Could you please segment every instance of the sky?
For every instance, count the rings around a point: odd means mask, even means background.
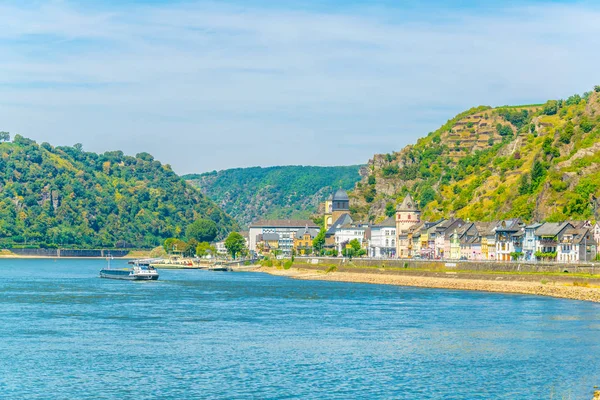
[[[121,150],[130,155],[147,151],[181,174],[250,166],[291,165],[344,165],[365,163],[376,154],[398,150],[434,130],[458,113],[473,106],[538,103],[588,91],[600,82],[600,5],[596,2],[550,1],[402,1],[328,0],[162,1],[158,0],[36,1],[0,1],[0,130],[56,145],[82,143],[85,150],[98,152]]]

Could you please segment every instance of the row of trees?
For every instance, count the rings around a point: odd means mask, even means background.
[[[163,248],[167,254],[179,254],[185,257],[191,257],[195,256],[202,257],[210,256],[217,257],[217,249],[211,242],[217,234],[213,234],[213,226],[205,220],[197,220],[186,229],[187,235],[187,240],[179,238],[168,238],[163,243]],[[240,233],[234,231],[229,234],[225,240],[224,245],[230,255],[234,258],[247,255],[246,240]]]

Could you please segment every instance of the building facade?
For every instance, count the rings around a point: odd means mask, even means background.
[[[312,254],[313,250],[313,240],[315,239],[319,232],[317,229],[313,229],[306,227],[305,228],[297,231],[295,235],[294,242],[294,250],[297,255],[307,255]]]
[[[397,206],[395,218],[396,232],[396,253],[400,258],[411,257],[408,251],[408,237],[403,238],[403,246],[400,245],[400,235],[408,234],[409,228],[416,224],[420,224],[421,213],[411,196],[407,194],[400,205]]]
[[[366,231],[369,225],[357,223],[349,223],[351,224],[346,224],[337,229],[335,233],[335,247],[339,254],[341,254],[343,249],[348,245],[351,240],[356,240],[360,243],[362,248],[366,240]]]
[[[297,231],[307,228],[318,230],[319,228],[313,221],[307,220],[261,220],[250,225],[248,237],[249,245],[249,250],[259,253],[261,249],[257,247],[259,240],[259,235],[270,234],[277,234],[279,238],[278,241],[278,248],[282,253],[284,255],[291,256],[294,245],[294,241]]]
[[[394,217],[390,217],[378,224],[372,225],[368,249],[368,255],[371,257],[377,257],[392,258],[396,256],[396,249],[397,251],[396,242],[397,238],[396,231],[396,222]]]

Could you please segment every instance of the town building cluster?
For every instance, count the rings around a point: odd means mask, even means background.
[[[372,224],[353,221],[350,212],[349,198],[346,191],[339,189],[322,206],[324,210],[324,227],[319,227],[313,221],[295,220],[281,220],[259,221],[250,226],[249,235],[250,250],[261,254],[277,252],[285,256],[313,254],[313,241],[321,228],[325,229],[325,249],[330,254],[340,254],[350,243],[358,241],[369,257],[380,258],[471,260],[507,261],[516,260],[529,261],[542,260],[567,262],[595,261],[600,241],[600,222],[593,224],[589,221],[546,222],[527,224],[520,219],[513,219],[482,222],[464,220],[459,218],[441,219],[437,221],[423,221],[418,206],[409,194],[398,206],[395,215],[377,224]]]

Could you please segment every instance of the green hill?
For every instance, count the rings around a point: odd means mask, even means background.
[[[187,226],[197,218],[209,218],[217,223],[220,237],[238,226],[235,222],[210,200],[175,174],[168,165],[163,165],[145,152],[132,157],[116,151],[99,154],[83,151],[80,144],[73,147],[54,147],[46,143],[39,144],[17,135],[12,142],[0,143],[0,246],[22,245],[76,247],[86,248],[99,247],[152,247],[161,244],[164,238],[181,236]],[[2,133],[0,140],[7,140],[6,133]]]
[[[483,106],[471,109],[450,120],[439,129],[398,152],[376,156],[369,162],[362,179],[351,195],[353,212],[359,218],[366,218],[377,221],[393,213],[394,208],[409,191],[418,200],[427,219],[454,216],[475,220],[520,217],[528,221],[538,220],[557,221],[567,219],[597,219],[600,194],[600,87],[596,86],[593,91],[563,100],[550,100],[546,104],[492,108]]]
[[[324,200],[336,188],[351,189],[360,178],[359,172],[360,166],[325,167],[303,166],[282,166],[263,168],[259,167],[224,170],[195,175],[187,175],[183,177],[191,183],[199,187],[201,191],[212,199],[241,224],[247,226],[253,221],[260,218],[306,218],[317,211],[320,201]]]

